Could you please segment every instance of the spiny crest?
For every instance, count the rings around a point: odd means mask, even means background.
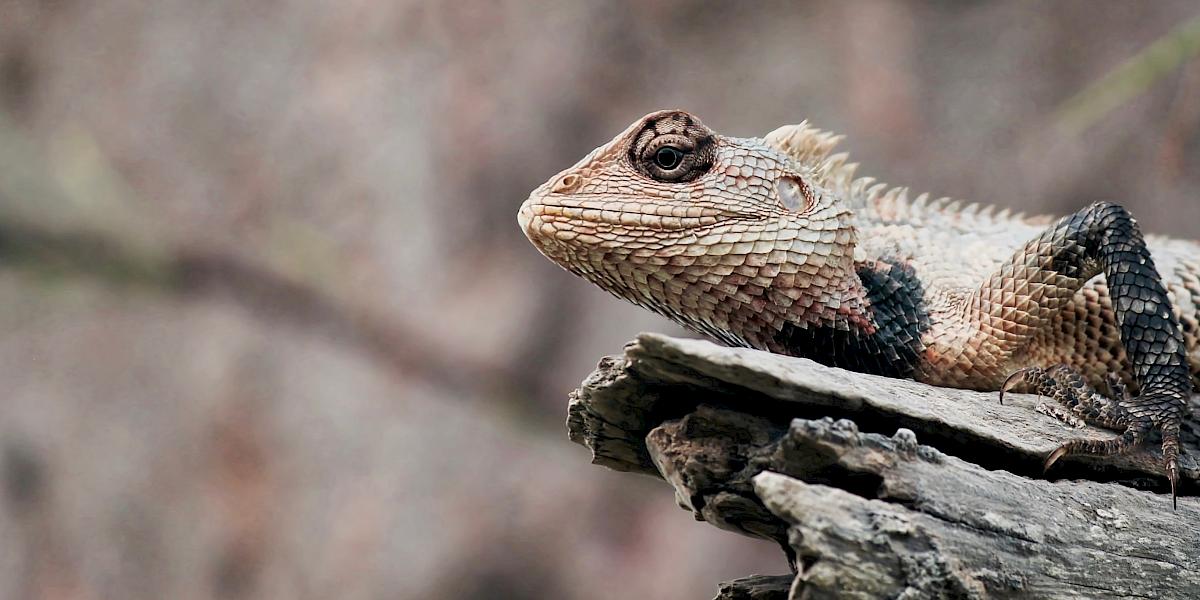
[[[844,152],[831,154],[835,147],[843,140],[844,136],[821,130],[811,126],[805,121],[799,124],[783,126],[769,133],[764,137],[767,143],[781,150],[803,167],[809,170],[815,184],[840,191],[848,191],[854,182],[854,175],[858,167],[858,163],[849,163],[849,154]]]
[[[809,166],[814,166],[826,157],[844,137],[814,128],[805,121],[799,124],[783,126],[767,134],[765,138],[768,143],[780,149],[799,162]]]
[[[817,129],[805,121],[798,124],[779,127],[765,136],[766,142],[782,151],[811,173],[815,184],[840,192],[848,207],[854,209],[866,209],[880,216],[890,215],[891,219],[906,220],[943,216],[957,219],[966,218],[988,221],[1024,221],[1032,224],[1052,221],[1052,217],[1045,215],[1028,216],[1023,213],[1012,213],[1007,209],[996,211],[993,206],[944,198],[931,200],[927,193],[910,200],[907,187],[894,187],[870,177],[854,178],[859,164],[850,162],[848,152],[831,153],[844,136]]]

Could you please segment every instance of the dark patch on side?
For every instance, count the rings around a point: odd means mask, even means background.
[[[910,378],[921,358],[923,334],[930,328],[930,322],[925,302],[923,284],[910,266],[880,262],[863,263],[856,271],[865,288],[875,332],[868,333],[848,323],[805,327],[785,325],[777,338],[792,355],[810,359],[825,365],[861,372],[897,378]]]

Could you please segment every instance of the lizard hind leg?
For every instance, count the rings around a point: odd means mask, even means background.
[[[1163,434],[1163,465],[1175,497],[1178,475],[1179,432],[1193,387],[1186,340],[1163,281],[1134,218],[1121,206],[1111,203],[1096,203],[1056,222],[1016,252],[1010,261],[996,270],[972,296],[973,316],[981,323],[1002,323],[1011,331],[1044,332],[1090,279],[1103,273],[1112,307],[1094,307],[1095,314],[1110,316],[1117,327],[1133,381],[1137,382],[1138,396],[1117,400],[1104,398],[1061,369],[1056,373],[1031,371],[1017,376],[1017,380],[1047,378],[1043,384],[1079,405],[1089,417],[1109,422],[1123,432],[1119,438],[1102,442],[1080,439],[1066,442],[1048,456],[1047,467],[1067,454],[1109,455],[1135,447],[1153,431]],[[1009,336],[997,346],[1011,360],[1032,341],[1029,334]]]

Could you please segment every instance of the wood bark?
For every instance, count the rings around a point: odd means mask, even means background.
[[[675,490],[677,503],[700,519],[723,529],[775,541],[796,567],[795,575],[749,577],[722,584],[717,598],[1200,598],[1200,499],[1195,498],[1200,471],[1195,433],[1187,431],[1178,510],[1174,510],[1153,450],[1104,461],[1070,457],[1044,475],[1041,461],[1060,442],[1077,435],[1108,437],[1111,431],[1072,428],[1036,410],[1038,397],[1012,394],[1001,406],[997,394],[940,388],[824,367],[807,360],[644,333],[626,347],[623,356],[607,357],[570,397],[568,426],[571,439],[592,449],[593,462],[615,469],[663,477]]]

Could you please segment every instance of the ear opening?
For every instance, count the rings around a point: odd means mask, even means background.
[[[775,184],[776,195],[781,205],[790,212],[797,213],[802,213],[810,209],[815,201],[811,188],[798,177],[788,175],[779,178]]]

